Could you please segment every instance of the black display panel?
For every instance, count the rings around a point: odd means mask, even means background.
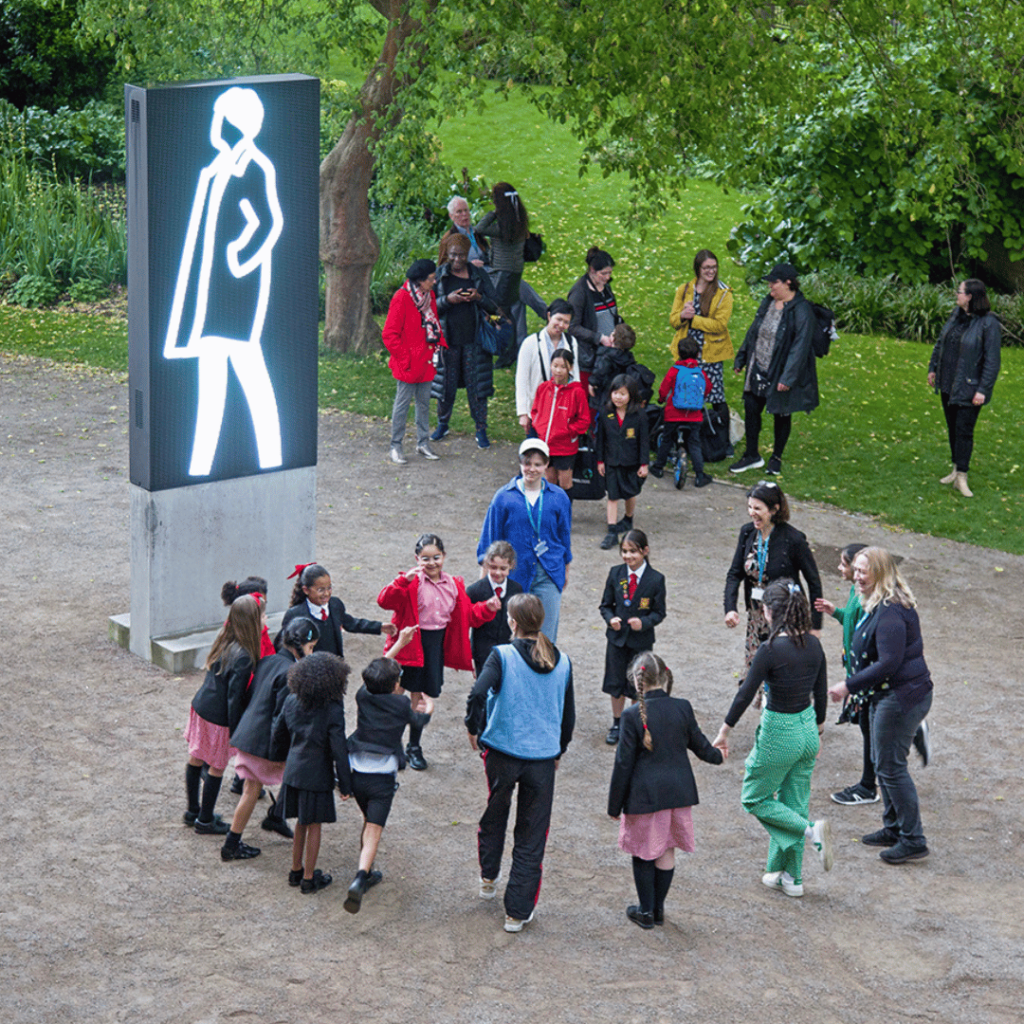
[[[128,174],[130,449],[130,482],[152,491],[315,465],[317,438],[319,81],[307,76],[289,75],[125,89]]]

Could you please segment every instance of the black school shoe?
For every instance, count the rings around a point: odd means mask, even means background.
[[[288,876],[288,884],[292,887],[299,887],[302,883],[304,872],[303,867],[298,869],[290,870]]]
[[[194,825],[194,830],[197,834],[208,835],[226,835],[230,830],[229,824],[223,821],[220,816],[215,815],[211,822],[205,822],[197,818]]]
[[[268,814],[263,820],[261,824],[261,828],[266,831],[275,832],[285,838],[290,839],[294,838],[293,830],[289,827],[284,819],[280,817],[274,816]]]
[[[364,873],[359,871],[348,889],[347,895],[343,905],[345,910],[352,914],[358,913],[361,908],[362,899],[369,887],[367,883],[369,877]]]
[[[704,487],[712,483],[714,478],[711,474],[703,473],[696,477],[694,484],[695,487],[700,488]]]
[[[253,859],[261,854],[261,849],[249,845],[240,841],[235,847],[230,848],[225,844],[221,849],[221,857],[222,861],[243,860]]]
[[[619,541],[618,532],[615,527],[609,526],[608,531],[600,543],[601,550],[609,550],[617,546]]]
[[[644,930],[650,930],[654,928],[654,919],[653,914],[643,912],[638,905],[632,905],[627,908],[626,914],[628,918]]]
[[[606,736],[605,741],[607,745],[614,745],[618,744],[620,737],[620,726],[617,724],[613,724],[610,728]]]
[[[315,869],[310,879],[302,878],[300,886],[300,890],[302,894],[311,894],[317,892],[333,883],[333,877],[329,874],[324,873],[319,869]]]
[[[405,755],[407,763],[410,768],[417,771],[423,771],[427,769],[428,765],[424,757],[420,746],[411,744],[406,747]]]

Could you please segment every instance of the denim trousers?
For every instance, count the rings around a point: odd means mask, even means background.
[[[560,610],[561,592],[554,582],[538,561],[530,587],[529,592],[540,598],[544,609],[544,620],[541,630],[553,644],[557,643],[557,638]]]
[[[897,833],[909,846],[925,846],[925,839],[921,823],[917,790],[909,772],[907,758],[915,734],[928,713],[933,702],[930,690],[919,702],[907,711],[903,711],[896,693],[892,693],[872,703],[870,709],[872,747],[877,779],[883,802],[883,824],[886,829]]]

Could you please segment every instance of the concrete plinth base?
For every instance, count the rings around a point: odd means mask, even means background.
[[[201,663],[226,614],[219,593],[226,580],[240,581],[250,574],[265,577],[269,584],[268,617],[285,612],[292,588],[286,580],[297,562],[313,561],[315,551],[316,497],[316,468],[305,468],[153,492],[130,484],[131,578],[130,617],[114,616],[110,621],[110,636],[135,654],[177,672]],[[210,631],[208,642],[200,636]]]

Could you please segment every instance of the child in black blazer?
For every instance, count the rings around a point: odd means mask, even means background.
[[[621,373],[612,380],[610,394],[603,413],[597,418],[596,455],[599,473],[605,478],[607,490],[607,533],[599,546],[606,550],[614,547],[620,534],[632,529],[636,501],[648,472],[650,450],[648,422],[641,404],[636,379]],[[624,499],[624,518],[618,522],[618,500]]]
[[[317,624],[320,634],[315,650],[344,656],[343,643],[343,631],[375,635],[395,636],[398,629],[392,624],[374,620],[357,618],[347,613],[343,602],[332,594],[332,583],[330,574],[322,565],[314,563],[303,565],[295,565],[295,571],[287,579],[297,578],[293,588],[289,607],[282,621],[282,628],[294,619],[300,616],[310,618]],[[279,648],[281,633],[274,642]]]
[[[325,652],[314,652],[295,664],[288,672],[289,694],[275,719],[270,759],[286,761],[280,798],[286,818],[297,818],[294,834],[292,868],[289,874],[289,885],[301,887],[302,894],[312,894],[331,884],[333,876],[316,869],[321,837],[321,823],[337,821],[333,793],[335,779],[343,801],[352,794],[352,789],[345,730],[343,701],[350,669],[343,659]]]
[[[634,880],[639,902],[627,908],[627,917],[644,930],[664,923],[664,903],[674,875],[675,850],[695,851],[691,807],[699,802],[688,750],[707,763],[722,764],[723,752],[713,747],[699,728],[689,701],[670,697],[673,676],[660,657],[648,651],[638,656],[629,667],[630,677],[639,697],[639,703],[625,712],[609,791],[608,814],[620,820],[619,847],[632,856]]]
[[[516,566],[516,551],[509,542],[499,540],[490,544],[486,550],[481,565],[486,574],[465,589],[470,602],[485,602],[493,596],[498,596],[502,606],[492,620],[472,629],[471,644],[475,675],[479,675],[492,649],[496,646],[511,643],[511,630],[508,624],[507,604],[510,597],[523,591],[520,584],[508,577]]]
[[[666,614],[666,578],[648,564],[649,546],[646,534],[640,530],[631,530],[622,536],[620,547],[623,564],[613,567],[609,572],[599,609],[607,625],[607,640],[603,689],[611,698],[613,721],[605,740],[611,746],[619,741],[621,716],[627,697],[635,701],[638,695],[626,676],[631,659],[638,653],[651,650],[655,642],[654,627],[664,619]]]

